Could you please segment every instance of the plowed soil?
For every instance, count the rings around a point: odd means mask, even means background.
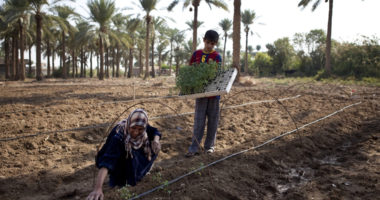
[[[126,118],[132,109],[140,107],[148,111],[151,125],[158,128],[163,135],[161,152],[151,172],[137,186],[124,189],[104,187],[105,199],[120,199],[145,192],[161,185],[165,186],[140,198],[143,199],[293,199],[378,199],[380,195],[380,89],[375,87],[355,86],[292,81],[277,83],[270,79],[256,79],[244,77],[232,87],[230,93],[221,97],[222,109],[214,154],[202,153],[192,158],[184,158],[192,137],[194,99],[178,98],[174,89],[174,77],[160,77],[153,79],[110,79],[103,81],[93,79],[28,81],[24,82],[2,82],[0,86],[0,199],[5,200],[85,199],[92,190],[97,171],[94,165],[94,158],[98,148],[103,142],[113,122]],[[171,180],[205,166],[207,167],[186,176],[171,184]],[[221,161],[234,153],[238,154]]]

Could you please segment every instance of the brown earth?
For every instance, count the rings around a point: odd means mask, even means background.
[[[104,187],[106,199],[118,199],[133,194],[137,195],[161,185],[166,186],[141,198],[144,199],[352,199],[378,199],[380,195],[380,147],[379,143],[380,129],[380,115],[379,88],[373,87],[333,85],[329,84],[292,82],[277,84],[269,79],[252,79],[243,77],[241,82],[234,85],[230,93],[222,97],[222,112],[217,136],[216,153],[209,155],[204,153],[193,158],[183,157],[191,141],[193,114],[178,115],[194,111],[194,100],[176,98],[174,88],[174,78],[161,77],[145,81],[140,79],[110,79],[102,82],[95,79],[28,81],[24,83],[16,82],[3,82],[0,86],[1,95],[0,100],[0,199],[42,200],[47,199],[84,199],[91,191],[97,171],[94,165],[94,157],[112,122],[126,117],[133,108],[141,107],[147,110],[151,118],[150,123],[162,132],[162,151],[152,171],[135,187],[131,187],[121,190]],[[189,172],[246,149],[251,149],[189,175],[171,184],[170,181]],[[304,127],[304,125],[319,119],[352,104],[356,104],[327,118]],[[260,146],[265,142],[277,136],[298,128],[300,130]],[[294,97],[286,100],[280,100],[288,97]],[[279,101],[263,101],[275,99]]]

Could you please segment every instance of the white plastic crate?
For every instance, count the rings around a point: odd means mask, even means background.
[[[216,96],[225,94],[229,93],[229,92],[236,77],[237,73],[237,72],[236,68],[231,68],[227,70],[222,72],[219,72],[216,77],[211,83],[206,86],[203,93],[199,93],[186,95],[181,95],[178,97],[189,99],[200,98],[205,97]]]

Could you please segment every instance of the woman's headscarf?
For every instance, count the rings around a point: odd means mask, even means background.
[[[119,127],[124,129],[123,130],[124,134],[125,141],[124,139],[126,154],[127,152],[127,158],[129,157],[133,158],[132,149],[132,148],[137,150],[138,149],[142,147],[144,148],[145,155],[150,162],[151,158],[151,148],[150,144],[146,130],[148,123],[148,116],[146,112],[142,109],[137,109],[133,111],[132,111],[126,121],[124,120],[119,123]],[[144,127],[144,133],[140,134],[135,138],[130,137],[132,136],[128,132],[129,128],[137,125],[140,126]]]

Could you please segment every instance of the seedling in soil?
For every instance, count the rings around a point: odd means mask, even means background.
[[[131,186],[127,185],[123,187],[118,190],[118,191],[120,194],[120,196],[121,198],[126,200],[131,198],[135,196],[136,194],[130,191],[129,188]]]

